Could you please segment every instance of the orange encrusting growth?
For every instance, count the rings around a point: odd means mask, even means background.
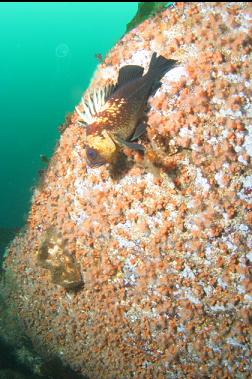
[[[169,9],[144,23],[123,38],[110,53],[98,70],[90,88],[104,85],[108,77],[116,81],[118,69],[124,64],[139,64],[147,67],[153,50],[169,58],[179,60],[182,64],[162,78],[163,84],[150,103],[148,118],[149,127],[141,142],[147,148],[144,158],[125,149],[126,156],[134,164],[117,179],[111,178],[109,169],[105,166],[93,169],[87,167],[84,154],[85,130],[78,126],[76,113],[62,136],[41,186],[35,190],[26,233],[15,240],[10,247],[5,263],[15,274],[18,290],[9,300],[18,304],[19,314],[37,347],[45,345],[48,353],[56,354],[74,369],[91,378],[188,378],[209,377],[213,378],[250,377],[250,332],[249,327],[251,292],[250,276],[251,272],[251,149],[249,145],[249,113],[251,109],[251,47],[249,29],[250,3],[177,3],[176,7]],[[39,266],[36,253],[45,234],[53,226],[67,242],[67,251],[80,266],[83,284],[76,292],[69,292],[52,282],[47,269]]]

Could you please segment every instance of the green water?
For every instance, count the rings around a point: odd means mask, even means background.
[[[4,230],[19,227],[25,223],[30,204],[32,188],[37,182],[39,170],[45,168],[39,154],[51,155],[59,135],[57,128],[64,120],[67,113],[73,110],[82,93],[88,85],[97,64],[95,54],[100,53],[104,55],[109,51],[125,32],[126,25],[134,16],[137,10],[138,2],[124,3],[88,3],[0,3],[0,103],[1,114],[0,127],[0,172],[1,176],[0,199],[0,228]]]

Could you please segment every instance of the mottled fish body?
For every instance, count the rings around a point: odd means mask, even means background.
[[[176,65],[176,61],[167,59],[162,56],[157,57],[157,53],[153,53],[147,73],[143,76],[143,67],[135,65],[131,65],[123,66],[119,71],[118,80],[116,86],[110,86],[110,89],[105,90],[106,96],[100,90],[100,96],[96,91],[87,103],[83,102],[84,111],[81,113],[78,111],[83,121],[87,123],[86,134],[86,153],[89,166],[98,166],[107,163],[114,163],[120,150],[125,145],[133,149],[143,150],[142,146],[132,141],[139,137],[145,130],[141,125],[137,125],[142,117],[149,96],[161,85],[160,80],[166,73]],[[103,97],[104,105],[99,97]]]

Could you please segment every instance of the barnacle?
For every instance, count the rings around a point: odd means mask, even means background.
[[[55,227],[50,227],[46,232],[41,244],[37,253],[37,259],[39,264],[44,268],[49,270],[51,275],[51,279],[53,283],[60,285],[67,289],[74,289],[78,287],[82,284],[82,279],[79,265],[76,261],[75,257],[67,250],[66,242],[63,238],[60,232],[59,233]]]

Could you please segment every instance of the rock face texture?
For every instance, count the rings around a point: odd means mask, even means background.
[[[9,291],[9,301],[17,306],[19,317],[37,349],[46,355],[56,355],[73,369],[92,379],[167,378],[248,378],[251,372],[249,330],[251,292],[252,202],[251,49],[251,6],[247,3],[179,3],[174,7],[145,22],[128,34],[118,43],[99,67],[88,91],[109,81],[116,81],[119,68],[126,64],[139,64],[147,68],[153,51],[181,62],[178,66],[165,75],[162,86],[149,102],[147,134],[138,141],[146,147],[145,156],[125,149],[126,164],[110,167],[88,168],[85,158],[85,129],[79,125],[77,112],[73,115],[70,125],[63,133],[43,180],[34,193],[26,232],[15,239],[10,247],[5,263],[7,274],[5,287],[15,283],[15,291]]]

